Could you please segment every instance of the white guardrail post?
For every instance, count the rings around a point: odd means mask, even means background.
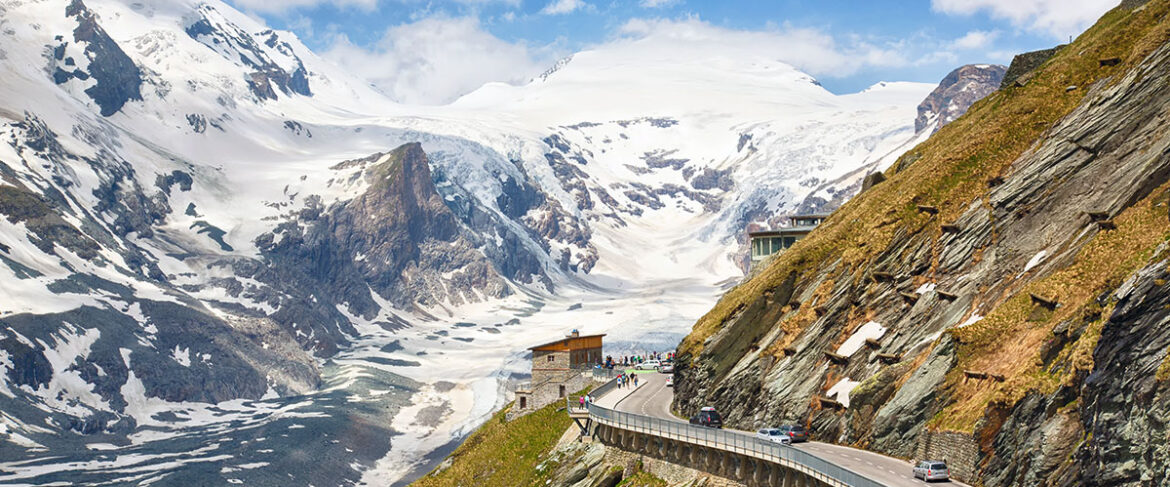
[[[609,409],[591,402],[586,406],[591,419],[597,423],[630,431],[706,446],[763,460],[806,474],[829,485],[845,487],[886,487],[880,483],[800,449],[760,439],[749,433],[704,427]],[[590,392],[595,397],[600,397],[614,388],[616,384],[616,379],[607,382]]]

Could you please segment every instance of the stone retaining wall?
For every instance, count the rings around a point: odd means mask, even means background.
[[[624,466],[623,477],[627,477],[635,473],[638,462],[642,464],[641,469],[646,472],[665,481],[672,486],[702,479],[704,487],[745,487],[745,484],[659,459],[653,457],[627,451],[607,445],[603,464]]]
[[[951,476],[959,480],[966,481],[973,479],[980,449],[973,435],[964,433],[944,431],[937,432],[925,431],[920,435],[915,454],[914,464],[922,460],[942,460],[946,462],[950,470]]]

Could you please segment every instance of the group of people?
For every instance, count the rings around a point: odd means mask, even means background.
[[[579,396],[579,404],[581,408],[585,408],[587,405],[592,403],[593,402],[593,398],[589,395]]]
[[[617,387],[619,388],[630,387],[632,382],[632,386],[636,388],[638,384],[638,378],[636,374],[623,373],[617,377]]]

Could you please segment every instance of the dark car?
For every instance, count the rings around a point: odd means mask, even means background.
[[[786,425],[779,428],[782,432],[786,434],[791,438],[793,443],[804,442],[809,441],[810,437],[809,433],[803,426],[795,425]]]
[[[690,424],[691,424],[714,428],[722,428],[723,424],[722,419],[718,412],[712,407],[703,407],[700,412],[690,418]]]

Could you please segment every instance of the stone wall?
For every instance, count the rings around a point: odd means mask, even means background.
[[[605,446],[604,464],[613,465],[619,465],[624,467],[623,477],[628,477],[635,472],[640,461],[642,470],[665,481],[670,485],[678,485],[703,480],[702,485],[706,487],[745,487],[745,484],[659,459],[653,457],[627,451],[611,446]]]
[[[965,481],[974,479],[974,473],[980,450],[978,444],[972,435],[964,433],[944,431],[940,432],[924,431],[919,437],[918,443],[915,453],[914,463],[923,460],[942,460],[947,463],[952,477]]]
[[[506,415],[506,420],[510,421],[541,408],[554,402],[563,400],[560,392],[563,385],[566,395],[570,395],[594,384],[592,373],[573,370],[560,372],[553,374],[541,374],[538,382],[536,370],[534,370],[529,393],[517,393],[517,398],[511,409]],[[521,409],[519,400],[521,396],[526,397],[526,407]]]
[[[1059,45],[1053,48],[1023,53],[1015,55],[1009,67],[1004,75],[1000,85],[1000,89],[1010,87],[1019,79],[1034,70],[1052,57],[1060,49],[1065,45]]]

